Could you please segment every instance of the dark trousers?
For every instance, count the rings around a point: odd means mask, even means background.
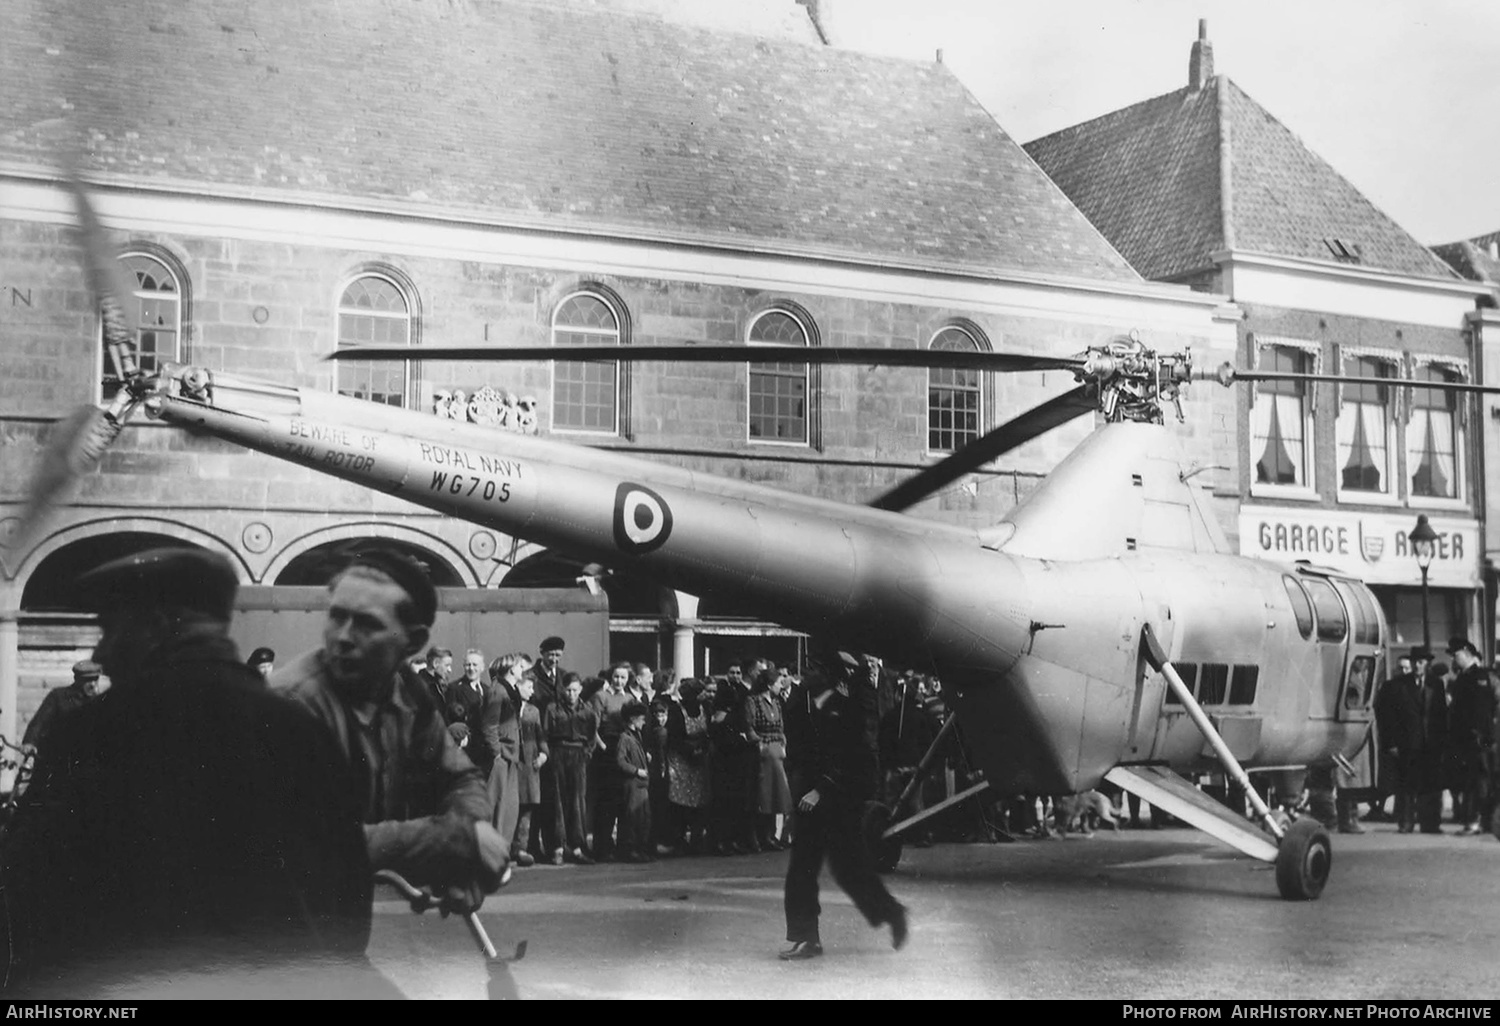
[[[619,788],[621,803],[619,822],[619,850],[622,854],[637,853],[650,854],[652,816],[647,782],[640,780],[626,780]]]
[[[596,857],[606,857],[613,852],[616,825],[619,818],[621,797],[620,772],[616,761],[618,738],[606,742],[607,747],[602,751],[597,751],[592,758],[590,784],[594,802],[592,829],[593,837],[593,852]]]
[[[877,872],[871,855],[863,841],[858,806],[824,797],[812,811],[795,813],[793,840],[784,891],[784,904],[788,941],[819,941],[819,878],[825,855],[835,881],[849,896],[870,925],[877,926],[890,920],[900,906],[888,891]]]
[[[550,770],[553,782],[553,813],[554,833],[549,840],[554,850],[565,849],[569,851],[586,848],[587,844],[588,817],[587,808],[589,757],[587,749],[554,744],[551,751],[551,759],[543,771]]]

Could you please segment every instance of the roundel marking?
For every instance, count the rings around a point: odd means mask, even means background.
[[[654,551],[666,542],[672,530],[673,520],[670,508],[664,499],[651,489],[637,483],[625,482],[619,485],[615,498],[613,524],[616,544],[625,553],[638,555]]]

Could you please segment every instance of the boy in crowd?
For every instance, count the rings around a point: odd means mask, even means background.
[[[642,736],[648,713],[647,707],[642,702],[632,701],[620,713],[625,728],[619,740],[616,761],[623,778],[620,794],[621,814],[618,861],[634,863],[653,861],[655,857],[650,854],[651,813],[649,801],[650,763]]]

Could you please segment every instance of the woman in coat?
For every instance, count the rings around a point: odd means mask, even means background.
[[[781,705],[772,691],[780,676],[774,667],[767,666],[759,671],[752,682],[752,692],[744,701],[743,719],[749,741],[757,753],[754,786],[749,796],[750,805],[756,816],[756,841],[762,849],[777,850],[783,847],[777,836],[776,815],[789,816],[792,810],[792,801],[785,768],[786,741]]]
[[[702,701],[703,685],[692,679],[683,682],[680,688],[680,713],[668,719],[667,754],[668,798],[684,830],[690,850],[702,854],[706,843],[707,822],[712,793],[709,763],[708,711]]]
[[[539,709],[534,703],[535,681],[528,675],[522,675],[515,688],[520,701],[519,728],[519,746],[520,756],[517,767],[517,785],[519,813],[511,850],[512,859],[521,867],[533,865],[536,858],[531,850],[533,814],[539,810],[542,800],[542,772],[551,756]],[[547,840],[539,837],[535,840],[540,851],[544,848]]]

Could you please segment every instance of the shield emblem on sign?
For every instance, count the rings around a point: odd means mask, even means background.
[[[1360,540],[1361,552],[1366,561],[1371,563],[1378,562],[1383,555],[1385,540],[1383,536],[1366,533],[1363,522],[1360,522]]]

